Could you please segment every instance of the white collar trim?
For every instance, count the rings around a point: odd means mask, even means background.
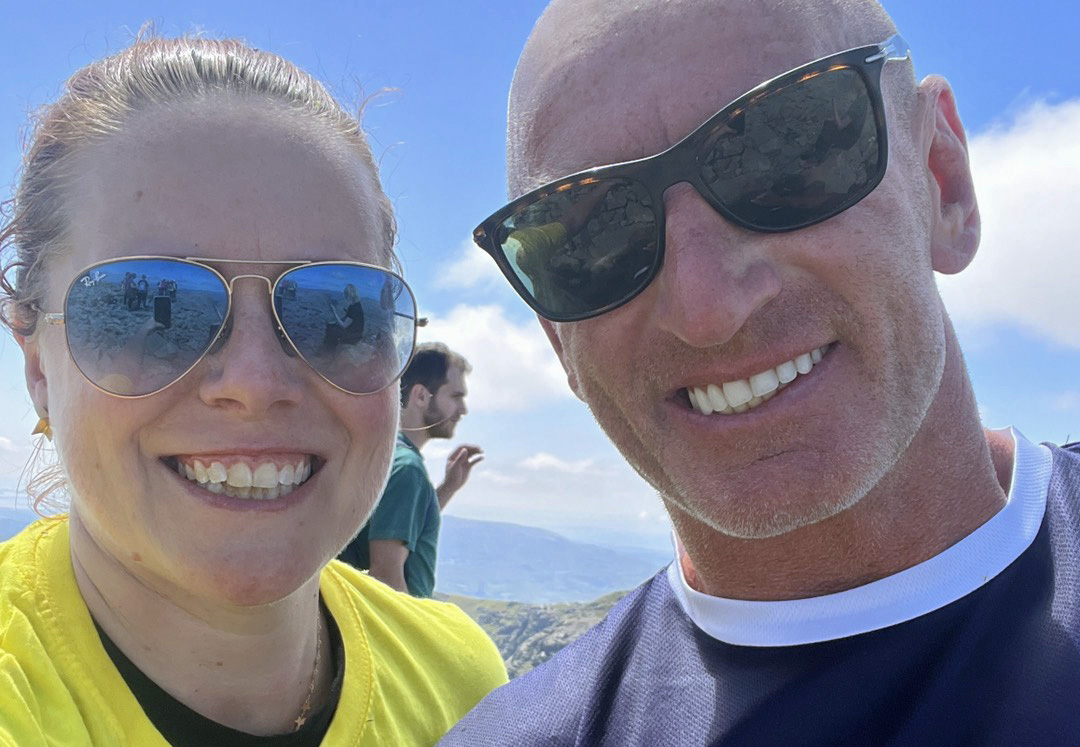
[[[1007,505],[976,530],[941,553],[913,567],[856,588],[812,598],[780,601],[751,601],[708,596],[688,586],[678,558],[668,567],[668,580],[681,607],[699,629],[717,640],[734,645],[765,647],[801,645],[848,637],[902,623],[939,609],[973,592],[1003,571],[1031,545],[1042,524],[1052,468],[1052,455],[1048,447],[1031,443],[1014,428],[1008,430],[1015,442],[1015,458]]]

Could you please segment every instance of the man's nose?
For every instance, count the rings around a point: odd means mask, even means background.
[[[755,312],[779,294],[782,286],[781,279],[766,250],[768,236],[751,233],[732,224],[715,211],[694,188],[687,184],[678,184],[670,188],[664,196],[666,220],[664,265],[656,282],[658,286],[655,307],[659,326],[690,346],[704,348],[722,344],[731,340]]]
[[[222,346],[206,359],[207,370],[200,383],[200,395],[207,404],[225,405],[254,416],[262,414],[278,404],[294,404],[300,401],[304,385],[301,359],[288,355],[282,348],[288,344],[280,338],[269,304],[265,285],[254,279],[242,279],[234,284],[229,335]]]

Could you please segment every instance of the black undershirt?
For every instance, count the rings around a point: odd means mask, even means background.
[[[211,747],[219,745],[230,747],[318,747],[328,730],[340,697],[344,675],[345,661],[344,650],[340,632],[328,610],[319,602],[327,623],[329,638],[327,646],[335,672],[329,696],[323,706],[309,715],[304,725],[296,732],[267,736],[256,736],[224,726],[201,715],[175,699],[150,679],[123,654],[95,621],[95,626],[106,651],[152,724],[173,747]]]

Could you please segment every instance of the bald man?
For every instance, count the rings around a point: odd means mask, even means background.
[[[491,695],[444,740],[444,745],[643,745],[1080,745],[1080,448],[1033,444],[1016,431],[983,429],[957,340],[935,285],[934,272],[960,273],[977,252],[980,226],[963,130],[948,83],[936,75],[916,83],[908,47],[881,6],[862,0],[554,0],[537,24],[520,59],[510,98],[509,163],[511,203],[482,223],[475,235],[542,323],[574,390],[633,467],[658,490],[678,535],[675,563],[621,601],[607,619],[546,664]]]

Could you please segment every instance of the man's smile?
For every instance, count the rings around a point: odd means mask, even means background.
[[[705,415],[716,414],[726,415],[742,413],[759,406],[801,375],[808,375],[813,368],[829,352],[830,346],[825,345],[746,378],[730,381],[688,386],[686,390],[691,408]]]

